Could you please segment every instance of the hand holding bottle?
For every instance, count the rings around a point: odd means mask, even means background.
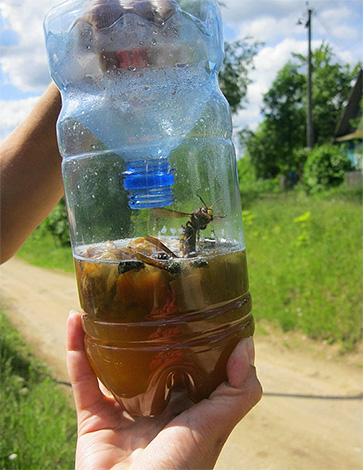
[[[261,399],[261,387],[256,375],[254,364],[254,351],[252,338],[241,340],[230,357],[227,368],[228,382],[222,384],[206,399],[197,404],[189,403],[189,408],[181,414],[177,414],[187,406],[188,397],[175,394],[165,411],[159,417],[131,419],[114,399],[102,393],[95,375],[89,364],[84,348],[84,335],[81,322],[81,315],[76,312],[71,314],[68,320],[68,368],[73,388],[78,417],[78,437],[76,457],[76,470],[91,470],[114,469],[145,470],[154,469],[163,470],[212,469],[227,438],[235,426],[253,407]]]

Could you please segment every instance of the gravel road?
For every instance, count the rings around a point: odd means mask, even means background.
[[[361,354],[338,356],[333,348],[314,343],[301,336],[280,334],[276,335],[256,335],[256,363],[259,377],[266,393],[260,403],[235,429],[225,446],[216,466],[216,470],[363,470],[363,414],[362,399],[363,379]],[[65,326],[69,309],[77,309],[79,305],[74,275],[57,272],[31,266],[17,259],[12,259],[0,267],[0,295],[8,315],[35,353],[52,369],[54,377],[61,382],[69,382],[65,365]]]

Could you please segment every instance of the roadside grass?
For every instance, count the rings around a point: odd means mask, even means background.
[[[16,255],[23,260],[33,265],[51,269],[56,269],[68,272],[74,272],[74,267],[71,246],[57,246],[52,235],[44,230],[42,226],[39,226],[33,233],[24,244]]]
[[[76,436],[76,419],[75,412],[67,398],[42,364],[30,353],[2,310],[0,314],[1,329],[0,368],[1,372],[0,405],[0,427],[2,435],[0,445],[0,469],[15,470],[56,470],[60,469],[69,470],[74,468],[74,460]]]
[[[251,292],[254,305],[253,309],[258,329],[263,332],[262,324],[265,320],[285,331],[297,330],[316,340],[340,344],[342,351],[353,350],[362,337],[361,318],[363,306],[361,297],[363,268],[362,257],[362,188],[352,189],[342,186],[310,196],[299,190],[284,192],[279,191],[273,181],[270,186],[263,185],[250,192],[248,199],[242,190],[243,214]],[[41,228],[36,231],[24,245],[18,255],[30,263],[49,268],[54,268],[72,272],[74,268],[70,248],[55,247],[53,238]]]
[[[249,271],[250,285],[254,305],[253,310],[257,325],[260,320],[266,320],[284,331],[299,330],[311,338],[329,343],[339,342],[342,352],[352,350],[362,340],[362,280],[363,270],[362,247],[362,217],[361,190],[353,191],[342,188],[312,197],[302,192],[290,192],[258,200],[244,212],[244,221]]]

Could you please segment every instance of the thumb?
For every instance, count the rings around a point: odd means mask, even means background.
[[[218,433],[225,441],[237,423],[260,401],[262,394],[262,388],[256,374],[256,370],[254,364],[254,345],[252,337],[240,340],[230,357],[227,366],[227,370],[228,382],[223,383],[212,393],[208,399],[201,402],[194,407],[190,408],[186,413],[196,413],[195,417],[198,429],[203,436],[209,430],[213,429],[214,434]],[[202,416],[202,420],[197,418]]]
[[[240,340],[230,357],[227,366],[228,382],[222,384],[205,400],[185,412],[189,425],[193,428],[194,439],[198,442],[200,462],[196,462],[196,468],[213,468],[225,442],[235,426],[260,400],[262,396],[262,387],[257,377],[254,362],[255,355],[253,337]],[[204,466],[206,462],[205,457],[210,461],[210,466]],[[184,419],[184,412],[179,418]]]
[[[252,337],[239,342],[229,359],[227,367],[228,382],[222,384],[211,394],[209,398],[191,407],[172,420],[162,433],[168,433],[168,442],[176,441],[182,444],[183,451],[179,457],[183,456],[182,460],[178,462],[178,457],[174,456],[173,461],[173,466],[167,467],[176,469],[183,468],[198,469],[213,468],[225,442],[235,426],[258,402],[262,395],[262,390],[254,365],[254,347]],[[156,448],[159,443],[157,437],[152,444]],[[167,468],[160,465],[158,468]],[[187,461],[189,466],[184,465]]]

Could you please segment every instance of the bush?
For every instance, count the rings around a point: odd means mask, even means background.
[[[70,235],[67,214],[66,206],[64,196],[53,210],[45,220],[42,225],[43,229],[51,234],[57,246],[70,246]]]
[[[268,179],[257,179],[255,171],[248,157],[245,157],[237,161],[237,166],[239,182],[239,187],[242,199],[243,208],[245,208],[255,200],[265,196],[267,194],[282,192],[279,185],[279,177]]]
[[[309,191],[316,192],[332,187],[340,185],[344,180],[344,174],[351,169],[351,164],[347,156],[343,154],[339,148],[325,143],[324,145],[314,148],[308,156],[304,168],[304,175],[303,180]]]

